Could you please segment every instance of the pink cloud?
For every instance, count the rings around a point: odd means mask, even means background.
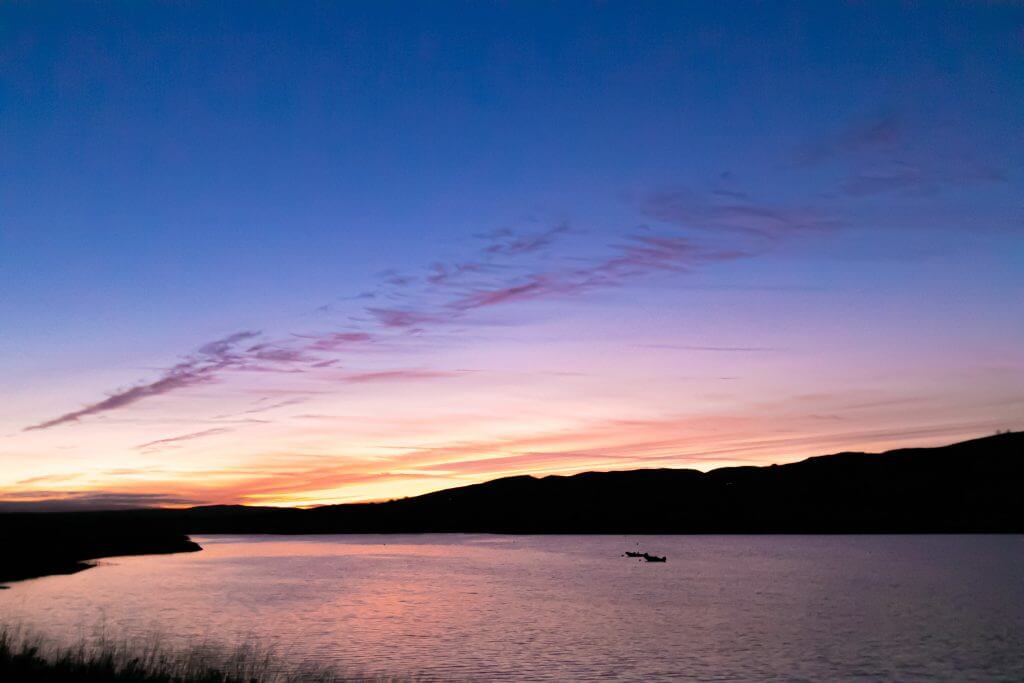
[[[402,369],[400,370],[389,370],[354,374],[345,376],[344,381],[351,383],[364,383],[390,381],[422,380],[455,377],[461,373],[412,369]]]
[[[220,371],[241,364],[242,356],[236,352],[235,347],[239,342],[258,336],[258,332],[245,331],[233,334],[200,347],[197,353],[186,360],[171,367],[157,380],[117,391],[104,400],[88,405],[83,408],[25,428],[24,431],[42,430],[63,424],[76,422],[82,418],[126,407],[144,399],[165,394],[185,388],[214,381]]]
[[[229,432],[234,430],[228,428],[213,428],[209,429],[177,436],[159,439],[141,444],[135,447],[139,450],[145,450],[177,443],[185,441],[189,441],[215,435]]]

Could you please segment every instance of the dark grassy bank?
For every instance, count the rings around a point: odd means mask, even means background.
[[[91,560],[117,556],[201,551],[200,546],[192,541],[173,524],[134,519],[127,512],[115,520],[97,518],[86,514],[19,513],[0,515],[0,583],[53,574],[69,574],[89,568]]]
[[[164,649],[156,638],[143,643],[84,642],[68,647],[53,646],[39,637],[26,636],[17,629],[0,629],[0,681],[15,683],[228,683],[337,683],[352,680],[328,669],[306,666],[291,666],[283,663],[267,650],[249,643],[226,652],[207,646],[198,646],[176,651]]]

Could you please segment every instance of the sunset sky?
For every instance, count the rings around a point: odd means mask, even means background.
[[[652,467],[711,467],[791,461],[822,453],[939,444],[1024,426],[1024,2],[957,3],[398,2],[2,4],[0,17],[0,502],[55,500],[77,506],[227,503],[306,505],[399,497],[506,476]]]

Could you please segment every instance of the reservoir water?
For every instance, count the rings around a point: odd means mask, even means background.
[[[196,536],[205,551],[182,555],[112,558],[83,573],[18,582],[0,593],[0,623],[18,623],[56,639],[137,637],[153,632],[175,645],[207,640],[228,645],[255,638],[289,661],[328,664],[354,674],[461,680],[794,680],[877,679],[1024,680],[1024,536],[622,536],[361,535],[355,536]],[[652,564],[620,556],[636,548],[669,557],[665,564]]]

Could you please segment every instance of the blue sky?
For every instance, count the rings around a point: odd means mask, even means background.
[[[133,421],[145,409],[146,442],[218,429],[200,409],[177,414],[198,389],[189,383],[26,434],[22,431],[156,381],[204,344],[243,331],[260,331],[262,342],[292,349],[296,340],[348,333],[398,338],[373,358],[334,359],[354,377],[401,369],[418,388],[388,382],[387,392],[462,395],[442,386],[422,387],[435,366],[484,373],[539,366],[550,372],[521,391],[557,417],[564,409],[552,395],[588,396],[594,387],[565,388],[552,373],[573,358],[602,385],[640,384],[698,368],[709,378],[749,373],[733,404],[714,404],[717,418],[754,415],[753,396],[767,402],[787,393],[786,373],[813,376],[862,391],[963,398],[906,418],[908,434],[968,414],[956,436],[1020,419],[1019,394],[1006,384],[1020,377],[1024,320],[1014,312],[1024,291],[1024,126],[1024,6],[1016,2],[910,3],[192,3],[7,3],[0,10],[0,358],[9,380],[2,400],[15,402],[0,458],[34,457],[39,476],[75,473],[78,487],[226,497],[226,492],[192,492],[187,471],[141,483],[100,475],[140,459],[94,417]],[[275,456],[306,448],[293,414],[281,414],[277,432],[211,445],[227,468],[244,466],[256,443],[272,443]],[[790,436],[818,435],[815,447],[870,445],[878,416],[847,430],[811,426],[805,413]],[[489,279],[440,292],[434,264],[485,264]],[[509,457],[501,428],[452,427],[448,439],[491,443],[481,458]],[[203,391],[228,404],[244,402],[232,366],[203,375]],[[651,391],[699,413],[712,389],[678,382]],[[320,395],[331,390],[296,385],[290,365],[259,390]],[[663,404],[642,398],[604,408],[662,419]],[[361,444],[318,443],[314,450],[346,466]],[[544,467],[610,466],[591,449],[592,460],[544,460]],[[679,346],[685,357],[647,358],[631,349]],[[351,495],[388,496],[389,466],[380,464],[381,487]],[[5,485],[28,496],[36,469]],[[394,311],[416,312],[427,324],[395,325]],[[438,488],[462,475],[442,472],[416,486]],[[658,454],[690,466],[695,447]],[[762,347],[792,350],[795,360],[766,359]],[[533,418],[493,408],[528,432]],[[64,446],[85,449],[77,460],[52,455]],[[409,415],[395,416],[392,430],[410,432]],[[316,500],[348,496],[331,487]],[[893,375],[919,360],[913,376]],[[485,394],[494,378],[472,381]],[[602,343],[618,361],[610,371]]]

